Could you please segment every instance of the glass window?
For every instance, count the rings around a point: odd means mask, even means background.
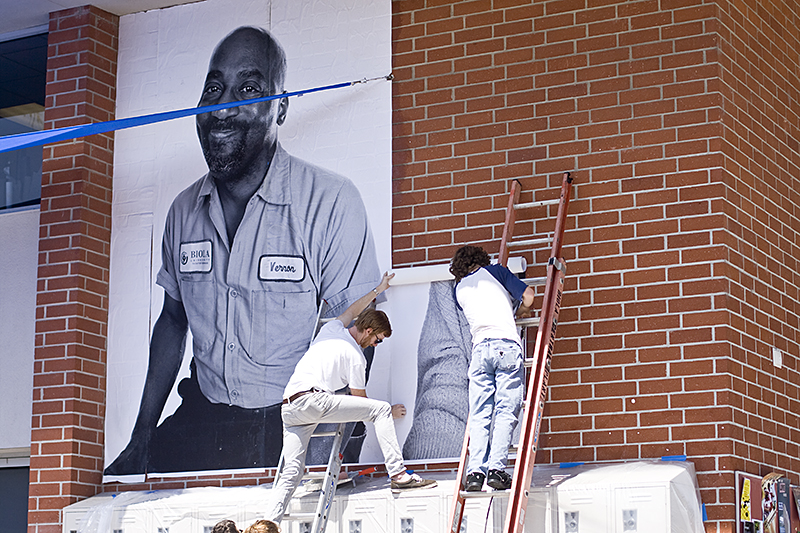
[[[29,467],[15,467],[13,468],[0,468],[0,518],[0,531],[11,533],[26,533],[28,521],[27,519]]]
[[[46,78],[47,48],[47,34],[42,34],[0,42],[0,136],[43,130]],[[0,154],[0,210],[15,207],[38,204],[40,199],[41,183],[42,147],[33,147]]]

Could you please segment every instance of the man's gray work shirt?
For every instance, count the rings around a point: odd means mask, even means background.
[[[263,183],[249,201],[230,250],[222,208],[214,181],[207,174],[176,196],[167,216],[162,245],[162,265],[156,280],[173,299],[183,302],[193,339],[193,351],[200,388],[209,401],[256,409],[281,402],[282,394],[296,364],[309,345],[315,325],[319,300],[327,300],[325,316],[336,316],[379,283],[380,277],[373,240],[360,194],[350,180],[289,155],[278,145]]]

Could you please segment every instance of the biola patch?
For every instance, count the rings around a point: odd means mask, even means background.
[[[179,273],[207,273],[211,271],[212,267],[212,244],[210,240],[190,243],[181,243],[180,248],[180,262]]]
[[[305,276],[305,263],[303,257],[299,256],[265,255],[260,257],[259,262],[259,279],[263,281],[302,281]]]

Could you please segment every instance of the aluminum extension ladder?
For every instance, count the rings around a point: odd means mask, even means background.
[[[302,480],[321,480],[321,491],[314,513],[284,513],[283,521],[300,522],[300,533],[324,533],[326,528],[332,504],[336,491],[343,458],[341,450],[345,428],[345,423],[339,423],[334,431],[315,431],[310,438],[334,437],[326,470],[322,472],[311,471],[306,467]],[[331,319],[322,319],[323,308],[327,305],[323,299],[320,304],[317,314],[315,327],[311,337],[312,342],[322,325]],[[277,486],[285,461],[282,451],[277,467],[275,478],[272,485],[273,489]]]
[[[511,489],[503,491],[465,492],[469,437],[469,427],[467,423],[457,477],[457,482],[450,515],[451,533],[460,533],[466,499],[474,498],[509,497],[503,533],[523,533],[528,496],[538,444],[539,431],[545,402],[552,354],[561,302],[566,267],[561,252],[572,182],[569,171],[563,175],[560,197],[555,199],[518,204],[521,186],[517,180],[513,181],[506,215],[499,256],[500,264],[506,265],[510,246],[533,246],[552,242],[550,256],[545,277],[522,280],[530,286],[545,285],[539,317],[517,320],[517,325],[523,328],[526,348],[529,327],[538,327],[532,357],[525,359],[525,366],[531,369],[524,405],[519,445],[511,448],[516,454]],[[550,205],[559,205],[552,237],[537,238],[512,242],[517,210]]]

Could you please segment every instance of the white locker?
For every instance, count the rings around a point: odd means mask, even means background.
[[[558,484],[557,493],[558,533],[702,533],[704,529],[700,518],[701,508],[691,465],[686,463],[658,461],[639,461],[630,463],[607,465],[587,465],[574,469],[571,476]]]
[[[316,510],[319,500],[320,493],[317,491],[300,495],[299,489],[295,496],[290,501],[288,508],[289,514],[298,514],[302,515],[313,514]],[[282,533],[308,533],[311,528],[312,518],[296,520],[284,520],[281,524]],[[338,513],[339,497],[337,494],[332,502],[326,529],[326,533],[339,533],[339,518]]]
[[[440,533],[446,530],[447,510],[444,505],[442,496],[438,490],[432,489],[427,489],[401,494],[391,494],[394,517],[390,517],[390,522],[387,531],[394,533]]]
[[[210,533],[214,525],[220,521],[226,519],[233,519],[239,527],[238,512],[238,504],[230,502],[217,502],[217,503],[199,506],[196,512],[196,530],[192,533]]]
[[[617,533],[669,533],[670,520],[668,514],[669,498],[667,485],[645,485],[634,487],[618,487],[613,490],[614,506],[611,518],[612,522],[610,531]]]
[[[93,509],[103,507],[109,505],[114,496],[113,494],[101,494],[68,506],[63,509],[62,513],[62,533],[77,533],[81,524],[81,520]]]
[[[176,504],[165,499],[133,505],[124,509],[124,520],[131,520],[135,523],[144,522],[149,522],[149,527],[145,530],[154,533],[197,533],[196,528],[195,508],[189,504],[182,502]],[[122,533],[127,533],[125,530],[130,528],[122,527]]]
[[[608,524],[608,512],[610,505],[610,499],[607,491],[600,488],[593,489],[569,487],[558,490],[558,520],[560,533],[609,533]]]
[[[390,522],[389,515],[389,502],[384,491],[374,490],[366,486],[364,490],[340,490],[337,494],[339,506],[339,518],[340,528],[339,533],[378,533],[386,531]],[[370,485],[385,486],[385,481],[378,484],[370,481]],[[325,533],[333,533],[329,528]]]

